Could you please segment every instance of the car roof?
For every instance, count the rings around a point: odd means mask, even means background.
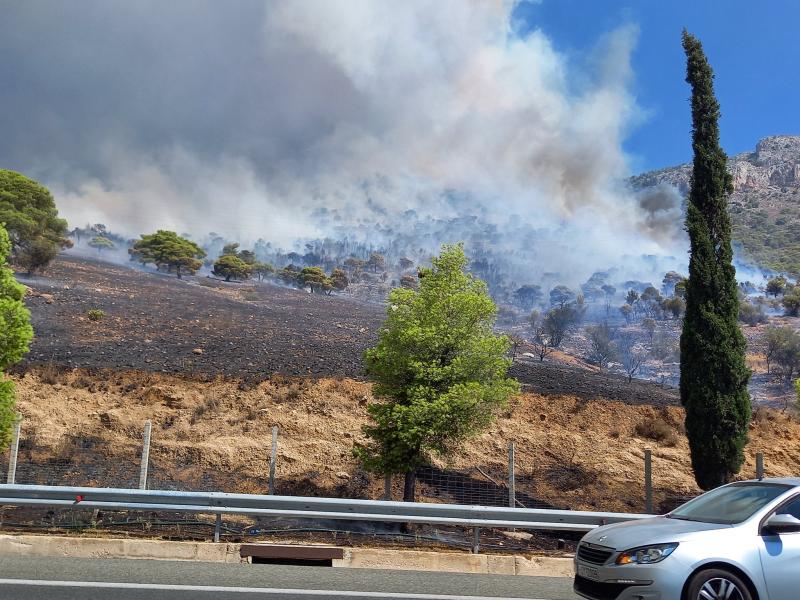
[[[798,487],[800,487],[800,478],[766,478],[758,480],[759,479],[746,480],[737,483],[771,483],[787,485]]]

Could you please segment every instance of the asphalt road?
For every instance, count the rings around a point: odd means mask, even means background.
[[[0,557],[0,599],[35,600],[245,600],[251,599],[312,600],[316,598],[343,598],[387,600],[443,600],[493,598],[510,598],[552,600],[573,600],[577,598],[571,591],[571,580],[563,578],[481,575],[308,567],[137,560],[14,557]]]

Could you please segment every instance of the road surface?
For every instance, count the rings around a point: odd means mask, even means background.
[[[578,597],[571,592],[571,580],[563,578],[485,575],[309,567],[139,560],[56,558],[46,557],[0,557],[0,599],[24,600],[255,600],[259,599],[308,600],[320,599],[435,600],[514,598],[548,600],[574,600]]]

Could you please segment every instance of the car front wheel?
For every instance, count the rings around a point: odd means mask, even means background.
[[[688,600],[753,600],[748,587],[738,576],[728,571],[720,569],[709,569],[697,573],[692,579],[688,588]]]

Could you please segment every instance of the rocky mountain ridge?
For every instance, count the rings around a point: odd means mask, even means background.
[[[743,257],[759,266],[795,276],[800,275],[800,136],[778,135],[764,138],[758,142],[754,152],[744,153],[729,157],[729,168],[733,181],[733,191],[729,203],[733,226],[734,241]],[[683,198],[689,192],[692,164],[683,165],[647,172],[631,178],[631,186],[637,190],[666,185],[675,187]]]

